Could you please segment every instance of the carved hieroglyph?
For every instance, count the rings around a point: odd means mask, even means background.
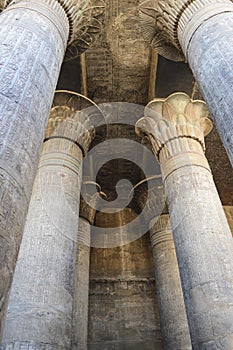
[[[91,225],[92,224],[84,218],[80,216],[79,219],[77,250],[75,273],[74,289],[73,310],[73,324],[71,349],[74,350],[79,349],[83,350],[87,349],[88,327],[89,285],[89,276],[90,254]],[[80,206],[82,205],[80,202]]]
[[[6,7],[1,13],[0,20],[1,31],[0,36],[0,133],[1,137],[0,146],[0,184],[2,189],[0,210],[1,224],[0,228],[1,248],[0,270],[2,277],[2,282],[0,286],[0,299],[3,306],[1,313],[5,312],[10,287],[20,243],[33,183],[35,176],[45,130],[61,66],[67,46],[67,42],[71,43],[78,40],[82,13],[88,11],[89,1],[82,2],[70,0],[65,1],[51,0],[16,0],[7,2]],[[80,32],[80,37],[84,34]]]
[[[158,52],[168,58],[177,60],[173,53],[174,50],[181,55],[183,53],[189,64],[195,78],[198,83],[202,95],[205,100],[233,167],[233,135],[232,131],[233,125],[231,108],[233,101],[231,92],[233,81],[232,59],[233,53],[233,41],[232,37],[233,25],[233,6],[232,1],[226,0],[181,0],[177,1],[169,0],[147,0],[140,3],[139,13],[141,17],[141,26],[144,31],[145,37]]]
[[[104,0],[54,0],[62,6],[68,18],[70,27],[69,34],[68,45],[66,54],[65,59],[68,60],[72,59],[79,55],[86,50],[94,43],[98,36],[101,32],[103,26],[105,11],[105,4]],[[13,0],[0,0],[0,12],[4,7],[6,8]],[[22,6],[22,0],[16,0],[15,2]],[[46,2],[50,5],[52,4],[53,0],[47,0]],[[33,0],[34,2],[37,3],[37,1]]]
[[[52,107],[48,128],[34,185],[25,227],[13,281],[1,349],[29,347],[33,345],[34,349],[41,349],[44,345],[45,349],[70,349],[72,338],[72,314],[74,291],[75,262],[76,258],[79,211],[79,204],[82,175],[82,162],[83,156],[94,135],[94,130],[90,128],[90,120],[79,111],[79,103],[75,107],[75,99],[79,102],[79,97],[68,92],[58,93],[55,100],[68,103]]]
[[[154,99],[148,106],[145,117],[138,122],[137,130],[146,132],[151,139],[154,152],[160,163],[173,232],[190,331],[193,349],[198,350],[219,348],[226,350],[232,348],[233,326],[233,294],[232,290],[233,278],[233,268],[232,255],[233,243],[231,233],[206,159],[204,155],[204,137],[211,129],[211,123],[208,118],[208,111],[203,101],[192,101],[186,94],[176,93],[165,99]]]
[[[2,278],[0,286],[0,296],[2,308],[1,313],[1,322],[3,322],[10,288],[25,221],[33,183],[35,176],[45,130],[53,97],[63,58],[69,33],[69,24],[66,14],[57,1],[50,0],[50,6],[45,7],[47,1],[41,0],[37,3],[21,1],[16,1],[8,6],[0,15],[0,95],[0,132],[1,136],[0,147],[0,174],[1,198],[0,215],[1,219],[0,232],[0,253],[1,257],[0,264],[0,271]]]
[[[196,19],[196,26],[192,28],[192,33],[188,33],[190,38],[197,27],[205,20],[214,15],[224,10],[227,11],[227,5],[231,3],[229,0],[190,0],[192,1],[184,0],[177,1],[171,0],[147,0],[142,2],[139,7],[139,15],[141,20],[141,24],[145,39],[150,43],[151,47],[157,51],[158,53],[167,58],[172,60],[179,61],[184,59],[183,53],[184,47],[181,42],[183,34],[186,31],[190,21],[194,16]]]
[[[150,230],[150,234],[154,261],[155,274],[158,298],[158,303],[159,309],[163,348],[167,350],[192,350],[187,318],[181,284],[179,271],[175,249],[172,230],[168,214],[162,214],[155,222]]]
[[[144,218],[148,224],[150,232],[151,243],[154,262],[154,267],[159,309],[163,348],[167,350],[191,350],[191,342],[190,338],[187,318],[181,284],[178,264],[175,249],[172,230],[166,204],[162,212],[157,209],[161,207],[160,203],[164,188],[159,186],[155,186],[152,191],[147,191],[146,186],[140,186],[140,195],[138,199],[138,205],[142,211],[146,201],[149,201],[148,209],[145,213]]]
[[[93,207],[89,206],[81,196],[80,205],[79,221],[77,245],[76,265],[75,269],[74,286],[73,311],[73,325],[71,349],[74,350],[78,349],[83,350],[87,349],[88,331],[88,322],[89,300],[89,272],[90,260],[91,238],[91,228],[94,221],[96,212],[95,207],[96,200],[98,200],[96,195],[94,195],[91,202]],[[98,184],[90,183],[90,186],[95,186]]]

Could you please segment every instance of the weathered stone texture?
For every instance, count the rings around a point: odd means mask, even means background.
[[[82,165],[82,153],[78,146],[68,140],[52,139],[44,144],[43,150],[34,186],[22,242],[18,258],[12,286],[7,316],[3,336],[2,349],[15,349],[19,346],[33,346],[33,349],[41,349],[44,343],[55,349],[70,349],[72,325],[72,307],[74,287],[74,274],[78,226],[79,196],[81,183]]]
[[[172,231],[169,216],[168,214],[162,214],[157,220],[154,225],[150,230],[151,241],[153,253],[158,300],[162,338],[163,349],[170,350],[185,350],[192,349],[187,318],[181,284],[179,271]]]
[[[209,349],[207,339],[212,339],[212,343],[213,349],[217,349],[217,345],[220,339],[231,339],[233,330],[232,325],[233,315],[232,304],[233,300],[232,285],[233,282],[232,277],[233,273],[232,262],[232,237],[216,190],[213,183],[212,177],[209,171],[194,166],[190,166],[185,170],[178,170],[169,176],[166,182],[166,190],[171,218],[184,295],[188,314],[191,335],[192,335],[194,349]],[[230,347],[222,347],[222,349],[230,349]]]
[[[72,340],[72,344],[71,349],[75,350],[76,349],[83,350],[87,349],[88,314],[89,298],[89,275],[90,253],[90,237],[91,225],[85,218],[79,217],[78,237],[77,242],[77,251],[75,273],[74,295],[73,302],[73,319]]]
[[[182,5],[182,1],[177,2],[166,0],[168,1],[152,0],[146,0],[140,2],[139,11],[139,15],[141,23],[142,31],[143,35],[145,39],[156,52],[160,55],[166,58],[176,61],[182,61],[184,58],[179,46],[179,43],[177,46],[176,38],[173,37],[176,33],[176,16],[181,11]]]
[[[154,279],[122,280],[109,280],[106,278],[102,280],[98,279],[96,280],[92,279],[90,284],[89,337],[89,343],[88,348],[92,350],[106,349],[107,350],[111,349],[124,350],[128,349],[147,350],[160,350],[162,349],[158,315],[158,310],[156,310],[155,287]]]
[[[183,62],[175,62],[159,56],[157,73],[156,78],[156,92],[155,96],[166,97],[172,93],[178,91],[182,91],[193,97],[195,99],[203,99],[196,82],[193,84],[194,80],[193,75],[188,65]],[[215,127],[213,129],[209,135],[205,138],[206,147],[206,151],[205,155],[208,160],[214,179],[220,197],[223,205],[233,205],[233,170],[226,152]]]
[[[198,29],[194,34],[188,48],[188,59],[190,66],[202,92],[203,96],[206,101],[220,136],[226,149],[232,165],[233,165],[233,137],[232,112],[231,108],[233,103],[233,98],[231,93],[233,85],[233,40],[232,36],[233,24],[233,12],[227,12],[211,18]]]
[[[147,36],[153,48],[153,41],[158,41],[157,49],[164,55],[163,51],[168,52],[172,59],[172,50],[177,49],[178,54],[183,52],[191,68],[216,125],[219,134],[227,152],[232,165],[233,165],[233,156],[232,115],[231,111],[232,101],[231,91],[233,84],[232,57],[233,51],[232,47],[233,11],[233,6],[231,1],[226,0],[174,1],[147,0],[142,2],[140,9],[144,31],[149,33]],[[166,50],[169,46],[170,50]]]
[[[155,288],[152,256],[150,248],[150,243],[148,235],[144,235],[143,237],[129,244],[120,247],[104,249],[91,248],[90,292],[89,313],[89,334],[88,339],[89,349],[93,350],[104,349],[116,349],[120,350],[127,349],[155,349],[157,350],[162,349],[161,338]],[[97,216],[97,223],[104,225],[104,214],[100,212]],[[120,226],[119,222],[124,223],[124,218],[119,217],[118,226]],[[128,215],[134,218],[134,213],[129,214],[129,209],[126,209]],[[116,231],[120,229],[117,225],[117,221],[115,221]],[[111,223],[105,222],[105,227]]]
[[[147,132],[153,135],[152,142],[154,152],[160,161],[166,196],[172,225],[177,256],[193,348],[198,350],[211,349],[228,349],[232,348],[233,320],[233,294],[232,290],[233,278],[233,270],[232,255],[233,243],[231,233],[206,159],[204,155],[204,137],[211,129],[203,102],[190,100],[186,94],[178,93],[170,96],[166,99],[155,99],[147,105],[151,111],[150,117],[144,117],[140,123],[143,128],[143,123],[147,124]]]
[[[89,260],[90,238],[89,226],[81,226],[78,238],[78,228],[80,193],[81,189],[83,153],[87,151],[89,145],[94,135],[93,129],[89,130],[90,122],[88,116],[81,113],[79,96],[69,91],[56,93],[47,128],[38,170],[30,203],[25,229],[15,272],[3,337],[2,349],[12,346],[16,347],[20,344],[28,344],[40,349],[43,344],[60,349],[71,349],[73,307],[79,314],[83,309],[82,300],[87,309],[88,301],[88,282],[89,270],[85,263]],[[77,248],[84,244],[88,246],[88,254],[83,257],[78,255],[76,262]],[[85,276],[85,280],[81,281],[81,290],[78,285],[74,291],[75,277],[81,277]],[[83,292],[83,298],[73,303],[74,293],[77,297],[77,292]],[[80,265],[75,272],[75,262]],[[80,301],[80,311],[76,309]],[[87,256],[86,260],[82,261]]]
[[[42,14],[46,9],[38,5],[36,11],[30,8],[34,6],[27,1],[27,9],[23,7],[25,3],[22,3],[22,8],[14,8],[14,4],[10,5],[8,10],[2,12],[0,18],[1,31],[0,36],[0,126],[0,164],[1,192],[2,199],[0,210],[0,215],[2,222],[0,230],[1,242],[1,259],[0,272],[3,280],[0,286],[1,304],[3,305],[1,313],[1,322],[3,321],[6,307],[9,289],[20,243],[33,183],[40,153],[41,145],[58,76],[64,53],[69,27],[65,13],[57,2],[54,2],[55,6],[46,8],[47,17]],[[54,16],[53,22],[49,19]],[[41,0],[41,5],[45,2]]]
[[[87,71],[88,95],[92,97],[97,103],[109,102],[110,101],[129,102],[142,104],[146,103],[148,98],[148,80],[150,72],[150,48],[145,42],[141,35],[141,30],[137,13],[138,0],[129,1],[125,0],[106,1],[106,8],[105,29],[99,39],[91,49],[87,51],[86,55]]]

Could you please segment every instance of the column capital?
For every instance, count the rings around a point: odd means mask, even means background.
[[[181,0],[177,1],[173,0],[144,0],[139,7],[139,14],[142,25],[142,31],[146,40],[150,43],[151,47],[157,51],[161,55],[169,59],[176,61],[184,60],[183,51],[186,56],[186,49],[191,37],[196,29],[209,18],[215,15],[226,11],[226,6],[229,7],[227,11],[233,11],[233,6],[230,0]],[[190,27],[190,20],[193,24],[187,33],[187,27]]]
[[[89,107],[90,103],[84,99],[82,95],[70,91],[62,90],[56,92],[51,110],[44,141],[48,141],[49,139],[62,138],[69,140],[77,144],[81,149],[84,156],[87,154],[90,145],[95,135],[95,129],[93,125],[100,112],[97,107],[93,106]]]
[[[67,11],[68,15],[72,20],[72,28],[69,42],[65,58],[67,60],[72,59],[78,56],[92,46],[98,37],[102,30],[104,21],[106,4],[105,4],[104,0],[61,0],[59,1]]]
[[[187,94],[180,92],[176,92],[166,98],[156,98],[147,104],[145,111],[145,116],[138,121],[136,125],[136,132],[141,135],[147,134],[150,138],[155,154],[160,162],[168,157],[185,152],[201,152],[205,150],[204,138],[212,129],[212,123],[209,117],[209,113],[205,102],[200,100],[192,100]]]
[[[144,0],[139,6],[139,17],[141,24],[141,30],[145,40],[149,43],[152,48],[162,56],[168,59],[176,61],[183,61],[184,57],[182,51],[178,42],[174,40],[173,35],[173,28],[170,28],[171,24],[166,21],[171,21],[169,19],[171,10],[170,7],[170,1],[158,0]]]
[[[102,0],[43,0],[46,5],[52,7],[56,12],[58,5],[63,8],[69,21],[69,34],[67,51],[65,56],[66,60],[72,59],[78,56],[89,48],[95,41],[95,40],[100,33],[102,29],[103,25],[105,8],[105,2]],[[12,4],[14,7],[18,7],[22,5],[26,6],[25,1],[19,0],[0,0],[0,11]],[[42,0],[31,0],[33,2],[41,5]]]

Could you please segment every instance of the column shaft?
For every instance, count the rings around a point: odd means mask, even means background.
[[[232,36],[233,28],[233,5],[230,3],[217,6],[215,4],[207,5],[197,12],[185,27],[181,26],[180,31],[180,42],[199,87],[206,102],[219,134],[227,152],[233,167],[233,122],[231,109],[233,102],[232,90],[233,82],[233,40]],[[210,13],[207,21],[205,17],[208,12]]]
[[[89,145],[95,133],[88,116],[84,111],[80,111],[80,95],[68,91],[61,91],[56,93],[51,111],[44,144],[31,199],[22,242],[15,271],[3,336],[2,349],[42,349],[70,349],[72,340],[72,318],[74,291],[75,264],[76,258],[80,194],[81,187],[83,154],[87,152]]]
[[[169,215],[163,213],[156,221],[152,228],[150,230],[154,262],[156,283],[158,299],[163,348],[167,350],[185,350],[192,349],[183,295],[181,285],[178,265],[172,231],[170,223]]]
[[[34,186],[22,242],[14,276],[5,326],[3,336],[2,349],[30,349],[33,345],[33,349],[70,349],[71,345],[72,323],[72,310],[74,287],[74,277],[78,224],[79,202],[82,168],[82,153],[79,147],[71,141],[57,138],[45,142]]]
[[[187,168],[176,170],[165,180],[165,188],[174,235],[185,301],[194,349],[231,349],[233,345],[233,288],[232,237],[210,171],[201,167],[194,166],[190,164]]]
[[[69,30],[67,15],[57,0],[23,1],[17,1],[13,2],[0,16],[0,116],[0,133],[1,137],[0,146],[0,182],[1,192],[0,197],[1,201],[0,212],[0,266],[1,282],[0,286],[1,322],[3,322],[11,283],[26,217],[32,187],[38,163],[42,142],[55,88],[64,54]]]
[[[205,350],[222,349],[229,350],[233,348],[233,263],[232,255],[233,251],[233,243],[231,233],[213,179],[207,160],[204,155],[204,136],[211,130],[208,118],[208,112],[203,101],[192,101],[186,94],[180,93],[171,94],[167,99],[155,99],[148,104],[149,117],[144,117],[137,125],[145,128],[144,122],[148,127],[146,132],[153,136],[152,142],[154,151],[161,165],[161,169],[174,237],[178,262],[193,348],[195,350]]]
[[[91,227],[95,219],[95,215],[96,211],[95,206],[97,200],[97,196],[90,193],[91,189],[94,188],[93,194],[96,190],[96,183],[86,183],[82,189],[81,196],[79,218],[79,223],[77,245],[76,265],[75,272],[74,298],[73,303],[73,317],[72,344],[71,349],[87,350],[88,330],[88,321],[89,299],[89,275],[90,257],[91,235]],[[84,192],[86,196],[84,200],[83,196]]]
[[[88,315],[89,293],[89,276],[90,254],[90,239],[91,225],[89,221],[82,217],[80,217],[79,220],[78,236],[77,247],[77,253],[75,275],[74,304],[73,302],[73,328],[72,345],[71,349],[76,350],[76,349],[83,350],[87,350],[88,323]]]
[[[232,109],[233,98],[231,93],[233,84],[233,70],[232,66],[233,58],[233,40],[232,36],[233,26],[233,5],[231,1],[227,0],[182,0],[178,1],[172,0],[145,0],[140,5],[140,12],[145,39],[150,42],[151,46],[164,56],[176,60],[180,60],[183,53],[190,66],[211,114],[223,143],[225,147],[232,165],[233,165],[233,128]]]

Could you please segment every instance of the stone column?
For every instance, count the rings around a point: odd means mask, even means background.
[[[75,110],[72,102],[72,109],[68,104],[54,107],[51,112],[46,140],[43,145],[42,153],[34,185],[25,227],[14,276],[4,330],[1,349],[70,349],[72,333],[72,309],[74,290],[74,277],[78,227],[80,190],[82,177],[82,166],[83,152],[86,152],[94,133],[89,127],[88,117]],[[72,94],[67,93],[71,102]]]
[[[204,155],[204,137],[211,129],[208,118],[208,112],[203,101],[192,101],[185,93],[174,93],[166,99],[156,99],[149,103],[146,113],[151,116],[140,119],[137,126],[149,134],[153,145],[154,152],[161,165],[161,169],[174,237],[183,291],[193,347],[195,349],[231,349],[233,345],[233,281],[232,236],[206,159]]]
[[[181,286],[180,277],[172,231],[168,214],[162,214],[156,221],[150,230],[150,234],[154,261],[155,273],[159,307],[162,338],[163,348],[167,350],[185,350],[192,349],[183,295]]]
[[[138,203],[141,209],[143,209],[147,201],[148,209],[145,213],[144,218],[148,225],[150,232],[151,243],[154,263],[156,287],[158,299],[158,303],[163,349],[170,350],[185,350],[192,349],[184,300],[181,284],[179,270],[169,215],[167,213],[167,208],[164,202],[164,189],[160,185],[160,181],[156,180],[153,190],[149,192],[141,185],[141,194],[138,199]]]
[[[89,206],[81,197],[79,220],[78,236],[77,243],[77,254],[76,258],[75,279],[74,291],[73,308],[73,318],[72,345],[71,349],[76,350],[87,350],[88,326],[88,317],[89,295],[89,277],[90,255],[91,231],[91,227],[94,222],[95,216],[95,209]]]
[[[1,307],[0,320],[3,321],[8,299],[10,287],[23,231],[34,179],[38,163],[42,143],[52,101],[67,43],[77,42],[84,32],[90,37],[88,30],[84,31],[80,23],[80,18],[83,11],[87,13],[85,6],[89,5],[90,1],[81,2],[77,0],[7,0],[8,7],[0,14],[0,110],[0,184],[1,192],[0,197],[1,201],[0,210],[0,270],[1,277],[0,290],[0,303]]]
[[[233,165],[233,135],[232,131],[233,127],[232,110],[233,98],[231,93],[233,84],[233,68],[232,64],[233,50],[233,5],[231,1],[227,0],[182,0],[178,1],[170,0],[166,1],[162,0],[146,0],[141,5],[140,12],[142,20],[142,29],[144,30],[146,38],[157,51],[166,57],[177,60],[182,59],[182,51],[189,64],[203,96],[206,101],[211,114],[227,152],[232,165]]]
[[[73,312],[73,316],[72,345],[71,349],[76,350],[76,349],[85,350],[87,349],[88,325],[89,284],[89,277],[90,255],[90,242],[91,226],[89,222],[85,218],[81,217],[79,219],[78,237],[77,246],[77,253],[75,273],[75,284],[74,293]]]

